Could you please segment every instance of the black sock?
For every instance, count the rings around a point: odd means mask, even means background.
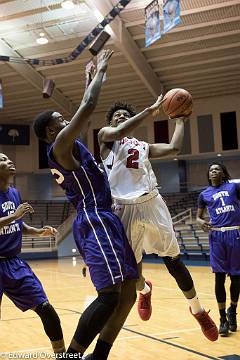
[[[92,355],[93,355],[93,360],[95,359],[100,360],[107,360],[108,356],[112,346],[112,344],[110,344],[100,339],[99,338],[96,344],[95,348]]]
[[[230,307],[230,311],[236,313],[237,305],[231,303]]]
[[[225,309],[221,309],[219,310],[220,316],[221,318],[226,319],[226,310]]]

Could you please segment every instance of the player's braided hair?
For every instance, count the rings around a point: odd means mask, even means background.
[[[209,165],[207,173],[207,178],[210,186],[211,184],[211,182],[209,178],[209,171],[212,165],[218,165],[222,170],[224,175],[223,180],[225,182],[226,182],[231,179],[231,177],[225,165],[222,164],[217,162],[213,162]]]
[[[128,111],[131,117],[135,116],[137,113],[136,109],[130,104],[129,104],[125,102],[122,102],[118,101],[120,102],[115,102],[110,108],[106,114],[105,118],[107,123],[108,124],[110,125],[114,113],[119,110],[124,110]]]

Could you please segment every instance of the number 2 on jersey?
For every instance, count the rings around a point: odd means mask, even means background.
[[[126,166],[127,168],[131,168],[138,169],[139,167],[139,162],[138,164],[139,156],[139,151],[136,149],[129,149],[128,152],[129,156],[127,158],[127,162]]]

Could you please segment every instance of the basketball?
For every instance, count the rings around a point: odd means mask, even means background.
[[[166,93],[163,100],[165,100],[162,105],[163,110],[170,118],[174,118],[182,116],[188,116],[191,114],[193,105],[192,98],[191,94],[186,90],[179,88],[175,88],[173,89],[172,89]]]

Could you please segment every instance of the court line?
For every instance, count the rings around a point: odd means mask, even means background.
[[[162,286],[154,285],[153,283],[153,287],[155,288],[159,288],[165,290],[171,291],[175,291],[180,290],[178,287],[174,288],[160,287]],[[210,296],[214,298],[212,299],[215,299],[215,295],[213,293],[209,294],[211,293],[207,293],[199,292],[197,290],[197,294],[206,296]]]
[[[69,273],[52,270],[42,269],[34,269],[35,272],[39,271],[46,272],[50,272],[56,274],[60,274],[72,277],[79,277],[83,279],[84,279],[84,276],[81,274],[78,275],[78,274]],[[89,286],[88,284],[87,286]]]
[[[173,333],[189,332],[192,331],[199,330],[199,328],[185,329],[180,330],[176,332],[176,329],[175,331],[173,330],[168,332],[164,332],[151,335],[149,335],[133,330],[126,328],[128,327],[123,327],[122,329],[129,332],[136,334],[135,336],[127,337],[121,337],[116,339],[116,341],[119,340],[123,340],[138,337],[145,337],[150,339],[156,341],[163,343],[188,352],[207,358],[208,359],[217,360],[221,359],[218,357],[214,357],[185,347],[180,345],[178,345],[163,339],[159,339],[153,336],[160,335],[165,335]],[[82,313],[75,310],[74,310],[63,308],[56,308],[59,309],[82,315],[80,314]],[[37,349],[31,349],[33,350],[27,349],[29,350],[19,350],[14,352],[33,352],[39,350]],[[49,348],[38,348],[41,349],[51,349]]]
[[[9,351],[2,352],[7,354],[11,353],[9,354],[19,353],[23,353],[27,352],[25,353],[35,352],[43,350],[50,350],[51,352],[52,348],[50,347],[40,347],[42,348],[26,349],[11,351],[13,350]]]
[[[174,347],[191,353],[200,356],[204,357],[208,359],[217,360],[221,359],[218,357],[211,356],[188,348],[162,339],[159,339],[150,335],[145,334],[134,330],[128,329],[123,327],[124,330],[127,331],[134,333],[143,337],[149,338],[149,339],[163,343]]]
[[[49,269],[36,269],[35,271],[51,272],[57,274],[61,274],[72,277],[78,277],[83,278],[83,275],[79,274],[75,274],[63,272],[58,271]],[[157,288],[170,291],[178,291],[179,289],[176,285],[176,288],[169,288],[156,285],[154,285],[154,288]],[[205,296],[209,296],[215,299],[214,294],[212,293],[197,292],[197,294]],[[89,286],[91,285],[87,285],[85,286]]]
[[[173,330],[165,332],[160,332],[151,334],[151,336],[159,336],[164,335],[175,334],[177,335],[179,333],[186,333],[194,331],[199,331],[199,327],[195,327],[197,328],[191,328],[187,329],[187,328],[180,330]],[[141,337],[143,335],[136,335],[127,337],[126,336],[122,337],[117,337],[116,341],[121,340],[132,339]],[[129,331],[130,330],[128,327],[124,327],[121,329]]]

